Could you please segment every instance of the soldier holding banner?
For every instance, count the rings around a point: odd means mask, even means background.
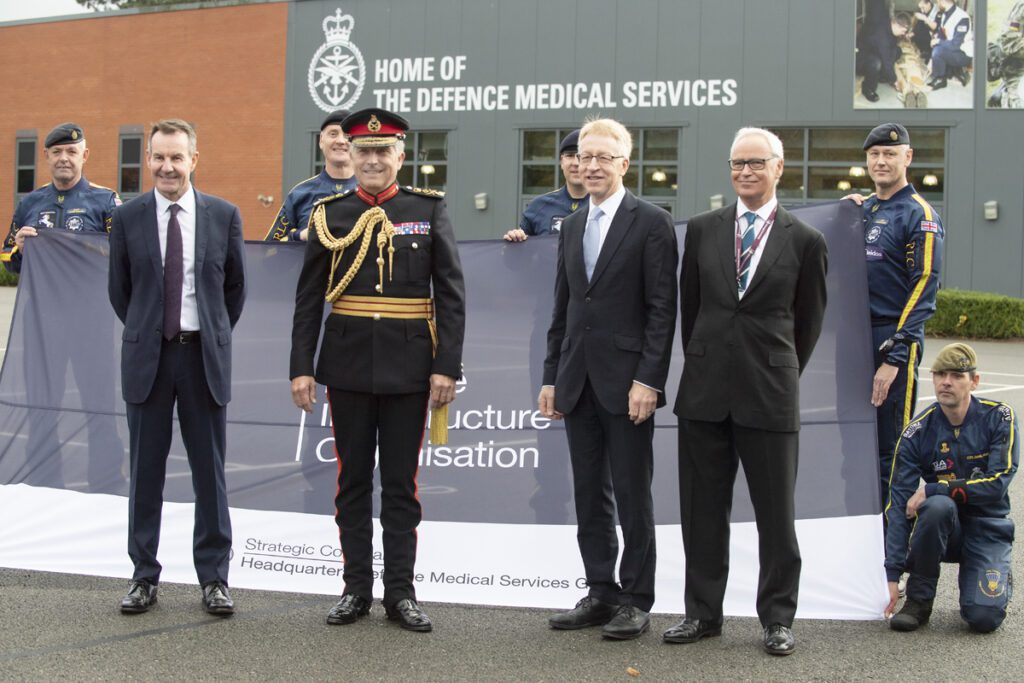
[[[447,406],[455,397],[455,382],[460,377],[465,318],[464,282],[455,237],[441,192],[399,187],[395,179],[404,160],[404,137],[409,125],[403,118],[383,109],[365,109],[348,116],[341,124],[352,145],[357,189],[324,199],[313,210],[304,263],[298,283],[293,327],[290,376],[293,400],[301,408],[311,413],[317,382],[327,386],[339,466],[336,517],[344,560],[344,594],[327,616],[328,624],[350,624],[369,613],[373,590],[372,499],[375,455],[379,447],[384,563],[383,602],[387,616],[409,631],[430,631],[433,623],[417,604],[413,577],[420,509],[416,479],[427,408],[431,407],[431,442],[446,440]],[[325,299],[333,308],[324,325],[324,335],[315,372],[314,366]]]

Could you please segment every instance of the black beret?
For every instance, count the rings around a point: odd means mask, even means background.
[[[865,151],[872,147],[877,145],[884,146],[893,146],[897,145],[910,144],[910,137],[905,127],[897,123],[886,123],[878,126],[871,130],[864,142],[863,148]]]
[[[345,109],[341,109],[330,112],[323,121],[320,128],[321,132],[328,126],[334,124],[340,125],[350,114],[350,111]]]
[[[565,136],[560,143],[558,152],[560,156],[567,151],[573,150],[574,151],[578,149],[578,142],[580,131],[580,129],[576,129]]]
[[[69,122],[60,124],[52,129],[47,135],[44,142],[44,148],[49,148],[56,145],[73,144],[84,140],[84,133],[82,128],[74,123]]]

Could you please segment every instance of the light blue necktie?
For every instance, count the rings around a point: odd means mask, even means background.
[[[755,224],[757,217],[756,213],[748,211],[743,214],[748,223],[741,237],[741,253],[738,274],[738,292],[741,297],[747,288],[749,278],[749,274],[753,253],[752,249],[755,237]]]
[[[594,207],[588,220],[583,241],[583,251],[586,273],[589,282],[592,277],[601,248],[599,220],[603,213],[600,207]]]

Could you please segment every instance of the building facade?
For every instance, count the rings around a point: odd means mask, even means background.
[[[0,25],[0,65],[8,104],[0,114],[0,211],[9,215],[19,190],[31,186],[29,158],[36,158],[35,183],[45,179],[38,148],[49,126],[70,118],[85,126],[93,154],[86,169],[91,180],[114,187],[133,176],[140,132],[155,118],[173,114],[194,121],[201,137],[197,187],[229,198],[242,208],[248,238],[262,239],[287,189],[318,171],[317,132],[327,109],[379,106],[401,112],[412,124],[401,182],[445,189],[460,240],[497,238],[514,224],[528,199],[558,187],[557,139],[591,115],[621,119],[635,134],[628,186],[639,195],[664,206],[680,220],[733,198],[726,161],[733,132],[742,125],[762,125],[778,132],[786,145],[786,164],[778,195],[787,206],[834,200],[851,191],[870,191],[861,144],[868,129],[885,120],[901,121],[910,129],[915,153],[911,181],[941,211],[946,227],[943,286],[1024,296],[1024,159],[1018,151],[1024,112],[985,108],[984,51],[988,3],[959,0],[975,21],[975,62],[967,69],[966,108],[946,109],[936,96],[930,108],[877,109],[855,106],[855,37],[865,13],[865,0],[493,0],[481,3],[462,0],[295,0],[88,15],[69,19]],[[914,0],[891,0],[896,12],[914,12]]]

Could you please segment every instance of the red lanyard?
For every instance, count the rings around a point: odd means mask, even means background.
[[[771,213],[758,232],[751,247],[749,259],[752,259],[758,248],[761,242],[774,222],[778,207],[777,203]],[[738,215],[735,220],[735,243],[737,276],[738,280],[742,269],[742,234],[745,229],[741,228]]]

